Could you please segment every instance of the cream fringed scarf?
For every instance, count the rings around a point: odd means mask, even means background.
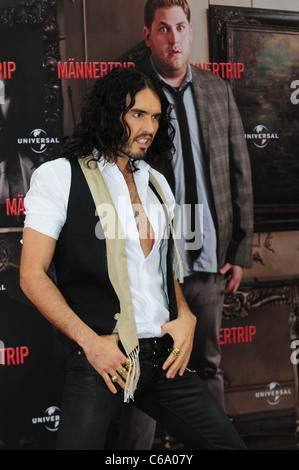
[[[78,160],[87,182],[93,198],[96,208],[101,207],[103,204],[113,212],[112,219],[115,224],[112,237],[111,231],[107,230],[107,212],[105,215],[105,223],[101,223],[105,235],[109,277],[120,303],[120,312],[117,316],[117,327],[121,342],[130,360],[130,366],[124,394],[124,401],[127,402],[134,397],[134,392],[136,389],[140,373],[139,356],[139,345],[134,312],[129,281],[124,233],[110,194],[96,162],[92,159],[92,155]],[[149,173],[151,181],[155,188],[158,192],[167,210],[168,215],[173,238],[174,234],[166,201],[160,186],[151,173]],[[179,266],[179,278],[181,283],[183,278],[183,271],[176,243],[174,243],[175,247],[175,255],[176,265]],[[98,214],[101,221],[102,212],[98,210]]]

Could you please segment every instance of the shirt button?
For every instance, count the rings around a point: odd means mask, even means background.
[[[116,320],[119,320],[121,315],[120,313],[116,313],[114,316],[115,321]]]

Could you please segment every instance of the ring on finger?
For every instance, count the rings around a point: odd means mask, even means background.
[[[172,352],[175,356],[179,356],[180,352],[180,349],[178,348],[174,348],[173,347]]]
[[[113,383],[117,382],[118,378],[118,375],[117,374],[113,376],[112,375],[111,380]]]
[[[120,375],[124,375],[127,371],[127,370],[124,366],[121,371],[119,373]]]
[[[125,362],[122,364],[125,369],[128,370],[129,370],[131,363],[131,361],[129,357],[126,357]]]

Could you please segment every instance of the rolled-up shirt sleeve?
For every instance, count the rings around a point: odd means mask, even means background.
[[[69,162],[63,159],[59,159],[42,164],[33,174],[30,183],[30,188],[24,200],[25,212],[25,219],[24,228],[29,227],[41,233],[49,236],[57,240],[66,219],[68,201],[71,179],[71,170]]]

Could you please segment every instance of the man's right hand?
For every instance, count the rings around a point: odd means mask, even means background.
[[[116,383],[124,389],[125,387],[125,380],[127,376],[127,372],[124,371],[124,365],[126,357],[119,348],[118,345],[119,338],[118,334],[113,334],[111,335],[102,335],[93,340],[92,344],[85,347],[83,347],[84,351],[89,362],[102,377],[110,391],[113,393],[117,393],[117,389],[113,384]],[[116,382],[112,383],[112,377],[118,377]]]

